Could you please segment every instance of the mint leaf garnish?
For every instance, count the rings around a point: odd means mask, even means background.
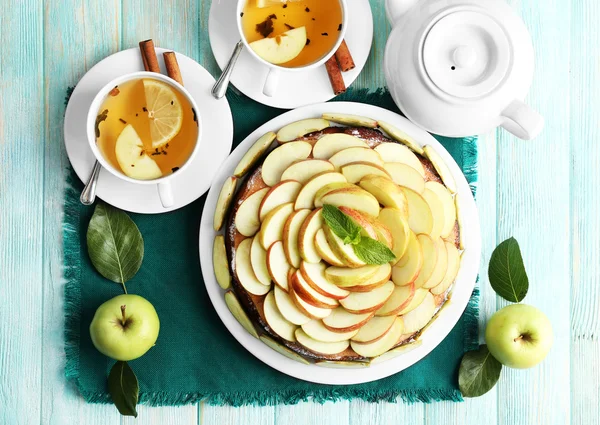
[[[380,242],[369,237],[365,237],[363,236],[359,242],[353,246],[355,254],[365,263],[375,265],[381,265],[390,262],[396,258],[392,251],[385,245]]]
[[[348,216],[333,205],[325,204],[322,209],[322,216],[325,222],[335,235],[344,241],[345,244],[356,244],[360,242],[361,238],[360,231],[361,233],[362,228]]]
[[[517,303],[522,301],[528,292],[528,279],[518,243],[515,238],[511,237],[498,245],[492,254],[489,265],[488,274],[491,286],[498,295],[511,302]]]

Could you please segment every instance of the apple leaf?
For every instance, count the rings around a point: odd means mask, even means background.
[[[361,233],[362,228],[348,216],[333,205],[325,204],[322,210],[322,216],[325,222],[335,235],[342,239],[345,244],[352,244],[354,245],[360,242],[361,238],[360,231]]]
[[[106,204],[101,203],[97,205],[88,227],[87,234],[87,243],[88,251],[92,264],[101,275],[114,282],[124,284],[134,276],[141,266],[144,254],[144,244],[142,236],[137,226],[126,213]]]
[[[480,345],[479,350],[466,352],[462,359],[459,370],[459,388],[463,396],[468,397],[478,397],[486,393],[495,386],[500,376],[502,368],[502,364],[491,355],[486,345]]]
[[[138,381],[136,375],[127,363],[123,361],[117,361],[110,371],[108,378],[108,386],[109,392],[114,403],[121,415],[126,416],[132,416],[137,417],[136,405],[138,401],[139,389]]]
[[[381,265],[390,262],[396,258],[393,252],[385,245],[380,242],[369,237],[362,237],[359,243],[354,245],[353,248],[356,255],[365,263],[375,265]]]
[[[489,265],[488,272],[490,283],[495,292],[506,300],[517,303],[522,301],[527,294],[529,285],[527,276],[518,242],[512,237],[499,244],[492,254]]]

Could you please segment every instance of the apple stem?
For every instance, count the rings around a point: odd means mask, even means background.
[[[122,325],[124,326],[126,322],[126,318],[125,314],[126,310],[126,305],[121,305],[122,319]]]
[[[518,337],[514,339],[514,342],[516,342],[525,338],[524,337],[523,335],[519,335]]]

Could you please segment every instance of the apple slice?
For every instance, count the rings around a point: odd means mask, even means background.
[[[274,132],[269,132],[260,137],[246,153],[239,162],[234,171],[234,176],[241,177],[247,173],[264,154],[268,149],[270,147],[276,136]]]
[[[400,287],[396,285],[391,295],[382,307],[376,311],[376,316],[394,316],[396,315],[405,308],[410,305],[416,293],[414,284]]]
[[[433,295],[427,291],[424,298],[424,299],[420,305],[413,310],[403,315],[404,323],[404,333],[410,333],[417,332],[425,326],[431,320],[435,313],[436,307]]]
[[[384,131],[392,138],[397,141],[407,146],[415,152],[419,154],[423,154],[423,148],[421,148],[420,144],[416,142],[416,140],[407,134],[403,131],[392,125],[386,122],[382,121],[378,121],[379,127]]]
[[[301,258],[299,248],[299,235],[302,224],[304,223],[307,217],[311,214],[311,210],[307,209],[302,209],[291,213],[284,226],[283,233],[283,246],[287,260],[292,266],[296,268],[300,267]]]
[[[433,222],[432,225],[432,229],[430,235],[434,240],[438,239],[441,235],[445,224],[445,218],[444,207],[441,201],[437,195],[431,190],[425,189],[422,195],[425,200],[428,204],[432,213]]]
[[[283,229],[288,218],[293,211],[293,205],[291,202],[280,206],[271,211],[265,218],[261,225],[261,229],[258,235],[263,248],[268,249],[271,245],[273,243],[277,241],[283,240]]]
[[[256,338],[258,338],[258,334],[252,323],[243,309],[239,301],[233,292],[230,290],[225,293],[224,298],[227,306],[234,317],[243,327],[246,331]]]
[[[310,337],[300,328],[296,330],[295,335],[297,342],[308,350],[315,353],[319,353],[325,355],[332,355],[340,353],[344,351],[348,348],[349,344],[348,340],[344,341],[334,342],[326,342],[318,341]]]
[[[406,146],[398,143],[391,143],[381,143],[374,148],[387,163],[402,163],[410,166],[419,172],[424,179],[425,177],[425,170],[419,158]]]
[[[291,165],[297,161],[306,159],[310,155],[312,148],[311,143],[301,141],[284,144],[271,151],[265,159],[262,166],[261,171],[263,181],[269,186],[273,186],[279,182],[284,171]]]
[[[440,284],[439,284],[431,289],[431,293],[434,295],[439,295],[444,293],[450,286],[454,281],[458,273],[460,266],[460,256],[458,251],[456,247],[452,242],[444,241],[445,246],[447,255],[447,266],[446,273]]]
[[[341,172],[346,178],[348,182],[353,183],[357,183],[361,180],[366,176],[371,175],[375,175],[385,177],[392,179],[390,175],[384,168],[374,164],[362,161],[357,162],[349,163],[341,167]]]
[[[381,167],[383,166],[384,162],[379,154],[375,151],[369,148],[359,147],[352,147],[340,151],[333,155],[329,160],[334,166],[336,170],[340,170],[345,165],[356,162],[366,162]]]
[[[323,323],[326,328],[334,332],[344,333],[360,329],[365,324],[366,324],[373,315],[372,313],[353,314],[347,311],[342,307],[339,307],[331,311],[330,315],[323,319]]]
[[[454,198],[457,219],[458,231],[459,235],[463,235],[464,233],[463,231],[464,227],[463,218],[462,218],[460,206],[462,202],[462,198],[460,194],[457,193]],[[459,237],[459,249],[463,250],[465,249],[463,237]]]
[[[276,304],[274,293],[272,290],[266,297],[263,306],[263,308],[265,319],[270,328],[279,336],[289,341],[295,341],[294,333],[297,327],[292,323],[286,320],[279,310]]]
[[[222,289],[228,289],[231,285],[231,277],[228,264],[228,261],[224,239],[224,235],[217,235],[214,240],[213,247],[213,266],[216,279]]]
[[[344,244],[343,240],[336,235],[331,230],[328,226],[323,226],[324,233],[326,237],[328,243],[331,248],[338,257],[341,258],[345,266],[350,267],[360,267],[367,265],[354,253],[353,245],[349,244]]]
[[[383,167],[391,177],[394,183],[400,186],[408,188],[420,194],[423,193],[425,186],[425,181],[421,174],[416,170],[410,166],[402,163],[385,163]]]
[[[298,56],[307,44],[307,38],[306,27],[302,26],[297,28],[292,29],[274,37],[265,38],[249,43],[249,47],[260,57],[266,61],[275,64],[281,64],[289,61]]]
[[[404,255],[398,263],[393,267],[392,274],[392,281],[398,286],[405,286],[414,282],[417,278],[421,270],[423,263],[423,252],[420,244],[415,234],[411,231],[409,231],[409,241],[408,246]]]
[[[365,283],[379,271],[379,265],[366,265],[358,268],[351,268],[331,266],[326,269],[325,274],[328,281],[335,285],[343,287],[348,286],[348,287],[361,285]]]
[[[328,159],[338,152],[351,147],[362,147],[369,148],[368,144],[364,141],[354,136],[342,133],[334,133],[330,134],[327,134],[321,137],[315,144],[313,150],[313,157],[317,159]]]
[[[314,177],[307,182],[300,191],[295,203],[295,209],[297,210],[306,208],[311,209],[315,207],[314,200],[315,202],[315,197],[318,191],[327,185],[333,183],[345,183],[346,179],[342,174],[335,172],[324,172]]]
[[[424,184],[426,189],[436,194],[443,206],[444,223],[442,227],[441,234],[441,238],[447,238],[451,233],[454,228],[456,220],[456,210],[453,198],[448,189],[440,183],[433,181],[429,181]]]
[[[314,202],[315,207],[322,207],[323,205],[322,197],[336,190],[343,189],[351,189],[356,188],[356,185],[350,183],[344,182],[334,182],[324,186],[316,192]]]
[[[425,234],[420,234],[416,236],[421,247],[423,255],[423,263],[419,274],[414,283],[417,288],[421,288],[431,277],[438,261],[438,249],[434,240],[429,236]]]
[[[291,123],[281,128],[277,133],[277,139],[280,143],[293,141],[309,133],[319,131],[330,126],[330,123],[324,119],[317,118],[315,119],[305,119]]]
[[[364,178],[359,182],[360,187],[370,193],[385,207],[395,208],[403,212],[404,217],[408,217],[408,207],[406,198],[400,187],[389,179],[385,177],[371,175]]]
[[[275,301],[279,311],[284,318],[289,322],[295,325],[302,325],[312,320],[311,318],[301,312],[292,300],[289,294],[278,286],[275,286],[274,291]]]
[[[234,176],[229,176],[225,181],[221,189],[217,202],[214,215],[213,222],[213,226],[215,231],[219,231],[221,228],[235,192],[237,182],[237,178]]]
[[[370,364],[378,364],[396,357],[411,351],[417,348],[422,345],[422,340],[418,339],[407,344],[402,345],[396,348],[392,349],[381,355],[376,357],[371,360]]]
[[[370,118],[357,115],[348,114],[332,113],[323,113],[322,117],[327,120],[341,124],[352,125],[350,126],[361,127],[375,128],[378,126],[377,121]]]
[[[344,206],[338,206],[339,210],[348,216],[357,224],[362,228],[361,233],[363,236],[367,236],[374,239],[379,238],[373,223],[377,221],[371,216],[348,207]]]
[[[438,173],[441,179],[450,192],[454,194],[457,190],[456,183],[449,169],[438,153],[434,150],[432,146],[428,145],[423,148],[425,156],[427,156]]]
[[[296,295],[309,304],[315,307],[326,309],[335,309],[339,304],[338,300],[325,296],[318,292],[309,285],[298,270],[292,277],[291,284]]]
[[[325,235],[324,231],[321,227],[316,233],[314,242],[316,251],[321,258],[330,265],[337,266],[341,267],[345,265],[343,261],[332,249],[329,245]]]
[[[444,278],[446,274],[448,265],[448,256],[446,247],[444,239],[439,238],[434,241],[436,247],[436,251],[437,261],[434,269],[429,279],[423,284],[423,288],[430,289],[440,284]]]
[[[404,324],[402,318],[397,317],[391,327],[384,336],[374,342],[364,343],[353,341],[351,343],[351,348],[358,354],[365,357],[375,357],[385,353],[396,345],[404,331]]]
[[[277,241],[271,245],[267,251],[266,262],[269,274],[274,283],[285,291],[288,291],[288,272],[292,269],[286,258],[282,241]]]
[[[377,310],[384,305],[387,300],[391,295],[395,287],[392,281],[388,281],[383,285],[368,292],[354,292],[339,302],[348,312],[357,314],[364,313],[369,313]]]
[[[387,283],[391,276],[391,266],[387,263],[379,266],[377,272],[363,284],[347,286],[343,288],[351,292],[368,292],[372,291]]]
[[[259,339],[266,345],[275,351],[293,360],[307,365],[311,364],[310,362],[300,355],[292,351],[286,347],[276,342],[267,336],[262,334]]]
[[[235,272],[240,283],[249,293],[259,296],[264,295],[269,292],[270,286],[262,283],[258,280],[253,270],[251,263],[251,257],[250,255],[252,243],[254,238],[249,238],[243,240],[238,246],[236,250],[235,261]]]
[[[122,172],[127,176],[139,180],[152,180],[162,177],[162,172],[159,167],[153,159],[145,153],[143,143],[133,126],[129,123],[121,132],[117,138],[115,149],[115,153],[117,160]]]
[[[334,190],[328,193],[321,198],[321,203],[340,207],[344,206],[369,215],[376,218],[379,214],[379,203],[375,197],[368,192],[356,186],[352,187],[342,188]]]
[[[382,243],[384,243],[387,247],[391,249],[393,245],[393,240],[391,232],[387,227],[375,219],[372,224],[377,236],[377,240]]]
[[[299,271],[306,282],[317,292],[325,296],[337,300],[345,299],[350,293],[347,291],[328,281],[325,274],[326,266],[323,262],[316,264],[312,263],[302,262]]]
[[[312,319],[322,319],[329,316],[333,310],[331,309],[325,309],[313,306],[305,301],[294,292],[293,288],[290,284],[290,288],[288,293],[291,299],[301,313],[308,317]]]
[[[332,331],[326,328],[321,320],[313,320],[303,325],[302,326],[302,330],[310,337],[318,341],[325,342],[335,342],[346,341],[352,338],[357,334],[358,330],[351,331],[342,333]]]
[[[409,304],[402,309],[396,314],[400,315],[404,315],[412,311],[418,307],[423,301],[429,292],[427,289],[417,288],[412,299]]]
[[[263,188],[253,193],[243,201],[241,205],[238,208],[234,220],[237,231],[243,235],[249,237],[254,235],[260,229],[259,211],[260,205],[264,197],[269,190],[269,188]]]
[[[300,228],[298,236],[298,249],[303,260],[312,263],[318,263],[322,260],[315,246],[315,238],[318,231],[323,225],[323,220],[321,214],[321,207],[312,211],[305,219]]]
[[[334,171],[334,165],[328,161],[316,159],[306,159],[294,163],[285,169],[281,177],[281,180],[294,180],[304,185],[306,183],[312,178],[319,174],[329,171]]]
[[[380,214],[378,220],[390,230],[392,237],[392,250],[396,258],[392,263],[395,264],[403,257],[408,247],[410,236],[410,229],[402,211],[394,208],[385,208],[380,211]]]
[[[411,230],[417,234],[422,233],[430,234],[433,227],[433,215],[428,203],[421,195],[407,188],[403,187],[402,189],[406,197],[408,204],[408,223]]]
[[[290,180],[286,181],[282,181],[271,188],[264,197],[259,208],[259,218],[261,222],[265,219],[266,215],[277,207],[281,205],[295,201],[302,186],[299,182]]]
[[[356,335],[351,338],[354,341],[364,343],[374,342],[384,336],[392,326],[396,318],[393,314],[388,316],[374,316],[364,325],[360,329]]]
[[[257,279],[264,285],[270,286],[271,282],[271,277],[267,265],[267,252],[260,243],[259,238],[254,238],[252,242],[250,253],[250,257],[252,269]]]

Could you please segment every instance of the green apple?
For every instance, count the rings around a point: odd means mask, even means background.
[[[525,304],[512,304],[498,311],[492,316],[487,325],[485,335],[488,348],[491,354],[505,366],[521,369],[533,367],[542,361],[548,353],[553,343],[553,331],[550,321],[544,313],[536,308]]]
[[[116,360],[125,361],[133,360],[145,354],[155,343],[159,334],[160,322],[155,309],[151,303],[142,297],[129,294],[117,296],[102,304],[96,311],[90,326],[90,333],[93,344],[103,354]]]

